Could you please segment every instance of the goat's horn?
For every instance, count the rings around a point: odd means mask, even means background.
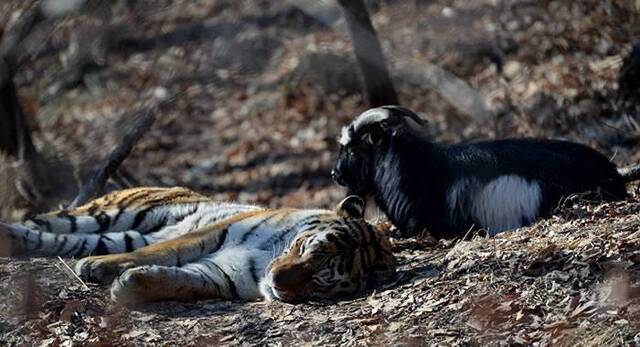
[[[418,116],[417,114],[410,110],[404,107],[395,105],[390,105],[392,106],[383,106],[383,108],[388,110],[392,112],[397,111],[392,114],[396,115],[400,115],[411,118],[413,120],[418,124],[421,125],[426,125],[427,121]]]

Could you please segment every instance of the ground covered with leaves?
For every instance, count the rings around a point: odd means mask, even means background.
[[[92,170],[124,133],[133,110],[179,92],[179,100],[166,108],[123,166],[134,181],[141,185],[186,186],[218,198],[273,206],[332,207],[345,193],[329,179],[341,127],[366,108],[344,23],[330,2],[298,1],[293,2],[204,0],[138,3],[125,14],[127,41],[109,50],[105,64],[87,73],[76,87],[60,89],[58,83],[70,68],[62,63],[71,32],[102,18],[94,13],[70,16],[51,24],[49,39],[16,76],[20,97],[32,121],[38,147],[74,168],[76,177]],[[0,341],[15,345],[274,344],[436,344],[640,344],[640,291],[637,265],[640,261],[640,199],[635,193],[626,201],[598,205],[578,198],[566,200],[554,218],[494,238],[457,242],[434,242],[428,239],[394,240],[401,267],[396,281],[374,292],[332,303],[287,304],[268,302],[248,303],[208,301],[193,303],[164,302],[130,309],[112,305],[104,288],[83,286],[67,271],[72,259],[0,259]],[[638,110],[618,102],[617,75],[634,39],[640,35],[639,10],[635,1],[388,1],[368,2],[402,102],[428,119],[434,140],[445,142],[523,136],[564,138],[588,144],[611,156],[618,165],[640,162]],[[25,203],[10,198],[11,186],[3,187],[4,216],[18,218]],[[22,1],[0,3],[1,23],[11,24],[20,13]],[[461,80],[467,88],[446,88]]]

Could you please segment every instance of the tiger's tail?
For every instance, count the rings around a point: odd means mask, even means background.
[[[152,235],[146,235],[134,230],[119,232],[110,232],[99,234],[92,234],[82,233],[72,234],[68,233],[64,234],[54,233],[31,228],[21,225],[0,222],[0,256],[36,255],[51,256],[69,256],[82,257],[90,255],[96,255],[129,252],[152,243],[156,241]]]

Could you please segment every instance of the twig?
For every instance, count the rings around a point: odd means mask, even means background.
[[[84,281],[76,274],[60,256],[58,256],[59,261],[63,264],[64,268],[78,281],[79,281],[86,290],[90,290],[90,289]]]
[[[139,115],[135,116],[136,120],[130,131],[125,134],[121,142],[115,147],[102,165],[96,172],[89,182],[83,187],[78,195],[66,209],[72,209],[87,202],[97,194],[102,192],[106,183],[109,178],[118,168],[141,138],[151,127],[155,120],[155,110],[159,108],[175,101],[179,93],[172,97],[163,101],[156,105],[146,108],[139,112]]]
[[[462,241],[467,240],[467,237],[469,237],[470,233],[474,230],[475,226],[475,224],[472,224],[472,225],[468,230],[463,237],[464,238],[459,239],[458,242]]]
[[[495,234],[492,238],[491,236],[493,248],[493,258],[497,267],[502,271],[504,266],[500,265],[499,260],[497,256],[498,248],[496,239]]]
[[[604,126],[612,129],[620,133],[627,135],[632,135],[634,134],[630,131],[617,127],[602,120],[597,120],[597,122]]]

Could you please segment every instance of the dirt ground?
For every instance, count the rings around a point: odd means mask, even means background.
[[[132,110],[182,90],[179,100],[158,114],[158,120],[123,165],[139,185],[186,186],[219,199],[258,203],[269,206],[332,207],[346,193],[332,183],[329,173],[335,159],[340,128],[365,108],[344,25],[331,2],[201,0],[140,2],[126,15],[128,26],[122,31],[139,42],[110,49],[106,65],[85,75],[80,85],[57,94],[54,87],[65,75],[61,57],[73,31],[95,20],[95,14],[75,15],[53,22],[49,39],[16,76],[20,96],[33,122],[36,143],[45,153],[67,161],[80,170],[90,171],[125,131]],[[632,197],[619,203],[597,204],[576,198],[565,201],[554,218],[490,239],[478,238],[465,242],[435,242],[420,239],[394,240],[401,267],[396,281],[384,288],[341,301],[292,305],[278,302],[241,303],[211,300],[192,303],[164,302],[127,309],[110,303],[105,288],[83,286],[65,269],[74,259],[0,259],[0,341],[9,345],[219,345],[223,344],[316,345],[356,344],[447,345],[640,345],[640,215],[640,198],[635,184],[629,186]],[[609,155],[620,166],[640,162],[638,109],[617,103],[617,75],[634,39],[640,38],[639,3],[631,0],[556,1],[458,0],[370,1],[373,22],[379,33],[402,103],[428,119],[434,141],[450,142],[522,136],[562,138],[585,143]],[[435,70],[455,75],[486,101],[484,109],[467,108],[453,101],[474,98],[463,89],[451,94],[428,74]],[[11,26],[24,3],[12,0],[0,3],[0,22]],[[20,202],[2,198],[16,219],[22,210]]]

